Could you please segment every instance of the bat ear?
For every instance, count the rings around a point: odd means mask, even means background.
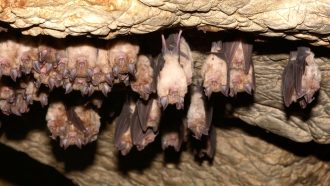
[[[180,30],[177,37],[176,44],[175,53],[176,51],[179,55],[180,51],[180,43],[182,32],[182,30]]]
[[[162,41],[162,52],[165,53],[168,51],[168,50],[165,39],[164,35],[163,34],[161,35]]]

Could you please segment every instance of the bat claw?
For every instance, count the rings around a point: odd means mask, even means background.
[[[40,73],[41,68],[40,65],[39,61],[34,61],[32,65],[34,70],[39,73]]]
[[[168,98],[167,97],[163,97],[161,98],[160,99],[160,103],[163,109],[164,111],[168,105]]]
[[[65,86],[65,94],[67,94],[71,92],[72,90],[72,84],[70,83],[66,83]]]
[[[111,75],[110,73],[106,75],[106,81],[110,86],[113,85],[113,81],[114,79]]]

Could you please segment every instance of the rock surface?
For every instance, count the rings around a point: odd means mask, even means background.
[[[243,0],[235,1],[227,0],[195,1],[191,0],[187,1],[169,0],[170,1],[148,0],[129,0],[125,1],[117,0],[75,0],[75,1],[63,0],[55,1],[23,0],[17,1],[4,1],[0,2],[0,21],[8,23],[15,28],[20,28],[24,34],[33,35],[37,35],[42,34],[62,38],[68,35],[91,35],[106,38],[112,38],[118,35],[129,34],[142,34],[174,26],[191,27],[197,27],[202,30],[207,31],[217,31],[227,29],[234,29],[249,32],[256,32],[262,35],[274,37],[284,37],[291,40],[302,39],[310,41],[314,45],[321,45],[325,46],[329,45],[330,21],[330,3],[326,0],[322,0],[312,1],[308,0],[298,1],[272,0],[267,2],[260,0]]]

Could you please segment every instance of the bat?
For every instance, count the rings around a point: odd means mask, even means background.
[[[139,151],[141,151],[149,144],[154,141],[155,137],[157,136],[158,132],[154,132],[151,128],[148,128],[144,131],[141,126],[138,113],[138,106],[135,107],[137,107],[132,117],[131,124],[131,131],[132,141]]]
[[[223,42],[220,41],[216,42],[212,42],[211,52],[210,52],[202,66],[201,70],[201,74],[203,81],[203,86],[205,90],[205,94],[209,97],[211,96],[212,92],[220,92],[220,91],[226,96],[228,95],[227,76],[227,72],[228,70],[224,52],[220,50],[222,49],[222,44],[222,43]]]
[[[211,126],[213,112],[213,108],[209,102],[207,100],[204,94],[201,86],[192,86],[191,101],[187,114],[187,126],[193,133],[195,138],[197,139],[201,139],[202,135],[208,135],[210,126]]]
[[[192,83],[193,69],[193,59],[191,50],[188,44],[184,38],[182,37],[180,38],[179,55],[179,62],[183,69],[185,73],[186,77],[187,85],[189,85]]]
[[[53,139],[60,138],[60,145],[65,149],[71,145],[75,145],[81,148],[81,146],[93,141],[97,139],[97,135],[99,131],[100,123],[100,117],[94,110],[84,107],[80,105],[74,106],[69,109],[61,102],[50,103],[46,116],[47,126],[52,134],[51,136]]]
[[[0,49],[1,47],[0,54],[0,68],[1,72],[0,75],[3,76],[1,75],[11,76],[11,78],[15,81],[17,77],[18,77],[20,73],[19,68],[19,63],[17,62],[18,56],[17,57],[17,52],[19,45],[16,40],[16,39],[9,36],[8,38],[4,39],[4,38],[0,40]]]
[[[255,84],[254,69],[252,61],[252,50],[253,46],[249,42],[242,40],[227,41],[223,43],[223,47],[226,58],[227,66],[227,83],[229,90],[229,96],[233,97],[239,92],[246,92],[252,95],[252,92],[255,88]]]
[[[321,73],[317,65],[314,60],[314,53],[307,47],[298,47],[296,51],[290,52],[289,61],[287,65],[284,69],[282,76],[282,93],[285,106],[288,107],[290,106],[292,102],[299,102],[301,108],[306,108],[307,104],[311,103],[313,101],[315,92],[319,91],[321,78]]]
[[[23,96],[24,95],[18,94],[15,97],[14,101],[11,105],[11,113],[12,113],[18,116],[21,116],[22,113],[25,113],[29,111],[28,104],[24,99]]]
[[[184,126],[182,122],[182,116],[183,116],[181,111],[178,111],[172,108],[168,108],[165,112],[164,122],[160,131],[161,133],[161,141],[162,149],[164,150],[170,147],[173,147],[175,151],[179,151],[184,140],[184,136],[185,132],[184,130]]]
[[[68,67],[69,75],[70,80],[73,81],[76,77],[92,79],[91,76],[97,60],[97,52],[98,52],[97,48],[90,43],[86,42],[84,43],[72,43],[67,49],[68,59],[69,59],[67,67]]]
[[[149,101],[142,100],[138,100],[137,103],[137,110],[139,122],[141,127],[143,131],[147,131],[148,128],[152,129],[153,132],[157,132],[159,127],[159,123],[161,118],[161,109],[159,106],[156,98],[153,97],[148,100]]]
[[[123,40],[117,40],[109,44],[109,59],[110,65],[112,68],[113,75],[116,77],[120,74],[128,74],[134,75],[135,71],[135,65],[137,61],[137,56],[139,52],[139,46],[133,43]]]
[[[114,137],[115,144],[116,148],[120,151],[122,155],[127,155],[130,151],[133,146],[132,136],[131,131],[131,126],[133,115],[135,111],[136,104],[131,98],[127,98],[127,99],[124,104],[120,114],[117,119],[116,123],[116,127]]]
[[[176,109],[183,109],[184,105],[184,97],[187,92],[187,80],[185,72],[179,62],[180,56],[180,50],[179,48],[180,44],[180,40],[182,31],[177,34],[172,34],[165,40],[164,34],[162,37],[162,57],[157,60],[164,60],[164,65],[161,65],[162,62],[159,61],[160,65],[158,66],[163,66],[159,73],[157,83],[157,93],[159,98],[159,102],[164,110],[168,104],[176,104]]]
[[[138,58],[136,65],[136,71],[134,80],[131,82],[131,86],[132,90],[138,93],[142,99],[147,100],[149,99],[149,95],[152,93],[156,92],[156,85],[154,79],[154,71],[152,66],[152,62],[150,58],[144,55],[139,55]]]
[[[38,57],[38,49],[37,47],[31,39],[27,38],[25,39],[21,39],[17,50],[18,60],[20,64],[20,69],[23,73],[28,74],[30,74],[33,68],[33,64],[38,63],[39,58]],[[15,75],[16,74],[11,75],[14,77]]]

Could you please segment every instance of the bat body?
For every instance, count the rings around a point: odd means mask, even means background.
[[[135,77],[134,81],[131,82],[131,86],[132,90],[138,93],[139,93],[140,97],[144,99],[144,100],[148,100],[150,94],[156,91],[156,87],[154,80],[154,71],[151,62],[150,58],[144,55],[139,55],[136,65],[136,70]]]
[[[99,84],[107,82],[108,84],[112,86],[113,81],[112,68],[110,65],[109,60],[109,55],[108,50],[103,48],[99,48],[98,51],[97,60],[94,70],[89,72],[90,73],[91,81],[94,86],[98,86]]]
[[[12,76],[16,81],[16,76],[17,78],[19,72],[17,72],[17,77],[14,73],[18,70],[19,66],[17,64],[17,51],[19,47],[18,43],[17,42],[14,38],[10,38],[8,39],[0,42],[0,49],[1,47],[0,54],[0,61],[1,75]]]
[[[33,68],[33,64],[38,63],[39,58],[38,54],[38,50],[37,46],[35,46],[32,40],[28,39],[22,39],[18,47],[17,53],[18,57],[18,59],[16,60],[20,61],[20,69],[23,73],[28,74],[30,74]]]
[[[227,95],[228,90],[227,81],[227,64],[225,60],[225,56],[223,52],[221,52],[222,45],[221,41],[217,41],[219,42],[214,42],[212,43],[211,54],[208,55],[205,61],[202,66],[201,73],[201,75],[203,79],[203,86],[205,90],[205,94],[209,97],[210,97],[212,92],[220,92],[220,91],[225,95]]]
[[[112,68],[113,74],[116,78],[119,74],[126,74],[131,73],[129,74],[134,75],[135,71],[135,65],[137,61],[137,56],[139,52],[139,46],[124,40],[118,40],[110,44],[109,51],[109,59],[110,65]]]
[[[48,127],[52,135],[51,137],[54,139],[59,136],[61,146],[66,149],[69,145],[75,145],[81,148],[81,146],[93,141],[97,139],[97,135],[99,131],[100,123],[100,118],[98,114],[94,110],[86,108],[82,106],[76,106],[72,108],[68,109],[60,102],[56,102],[58,103],[53,103],[49,106],[46,117]]]
[[[250,95],[255,88],[255,84],[254,69],[252,61],[252,44],[249,43],[243,40],[237,40],[233,41],[228,41],[223,43],[224,52],[225,52],[228,70],[227,74],[228,76],[229,96],[233,97],[239,92],[248,92]]]
[[[132,136],[131,132],[131,128],[133,117],[133,115],[135,111],[136,103],[132,100],[127,99],[124,104],[120,114],[118,117],[116,124],[115,135],[114,134],[115,140],[115,144],[116,148],[120,151],[122,155],[124,155],[128,154],[133,146]]]
[[[97,52],[98,52],[96,47],[88,43],[77,45],[72,45],[67,48],[67,51],[69,60],[68,64],[69,78],[73,81],[76,77],[85,78],[90,77],[88,76],[93,74],[88,73],[89,71],[93,72],[97,59]]]
[[[162,34],[162,45],[163,43],[162,56],[164,58],[158,58],[164,60],[164,64],[159,74],[157,84],[157,92],[159,99],[160,103],[164,110],[168,104],[176,104],[177,109],[183,109],[184,105],[184,97],[187,92],[187,80],[185,72],[179,62],[180,54],[179,48],[181,35],[181,31],[179,34],[173,34],[168,37],[166,41]]]
[[[203,135],[208,135],[210,126],[211,126],[213,110],[203,93],[202,88],[202,87],[197,86],[193,86],[192,89],[191,102],[188,110],[187,117],[187,127],[193,132],[194,136],[196,139],[200,139]]]
[[[132,134],[133,144],[136,145],[137,149],[140,151],[144,149],[147,145],[154,141],[154,140],[158,133],[158,129],[161,115],[161,110],[159,106],[158,107],[157,99],[153,98],[151,98],[147,101],[139,99],[136,104],[136,109],[133,117],[132,124],[131,132]]]
[[[282,92],[285,106],[289,107],[292,102],[299,102],[300,106],[304,108],[313,101],[315,92],[319,91],[321,78],[321,73],[317,65],[314,60],[314,55],[309,48],[305,47],[298,47],[298,50],[290,53],[289,61],[283,72],[282,79]]]

